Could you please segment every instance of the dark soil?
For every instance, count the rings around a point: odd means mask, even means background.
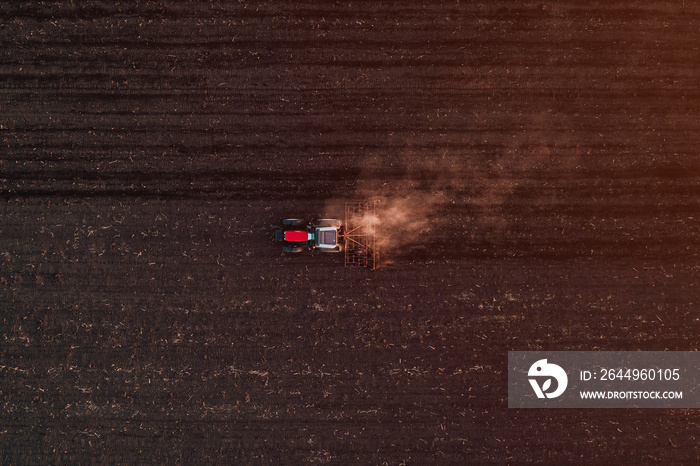
[[[516,410],[507,408],[507,351],[512,350],[697,350],[699,345],[700,201],[700,9],[695,1],[428,2],[386,1],[318,2],[75,2],[66,0],[3,2],[0,7],[0,441],[3,463],[234,463],[361,462],[365,463],[698,462],[700,415],[692,410]],[[284,255],[271,237],[281,218],[337,215],[344,200],[382,198],[385,214],[408,219],[392,232],[379,270],[345,269],[340,255]]]

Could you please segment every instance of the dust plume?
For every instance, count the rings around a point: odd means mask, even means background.
[[[573,175],[579,164],[579,141],[567,134],[575,127],[575,122],[560,114],[534,113],[511,122],[506,126],[519,129],[507,132],[486,132],[481,141],[466,140],[452,146],[446,140],[439,155],[408,146],[402,154],[371,154],[366,158],[363,172],[352,198],[364,201],[378,200],[376,218],[364,218],[368,227],[374,229],[383,264],[413,252],[423,252],[412,257],[443,257],[457,251],[488,250],[498,251],[508,247],[510,239],[523,237],[527,232],[522,229],[524,215],[535,207],[543,211],[556,201],[557,191],[543,188],[554,179]],[[568,131],[558,131],[556,140],[552,140],[551,128],[563,128]]]
[[[365,200],[377,200],[376,209],[373,214],[365,214],[360,218],[353,219],[354,224],[363,223],[368,233],[374,233],[380,253],[381,260],[383,264],[389,263],[398,254],[424,245],[436,227],[436,213],[445,201],[445,196],[440,192],[423,192],[417,191],[398,193],[375,192],[367,192]]]

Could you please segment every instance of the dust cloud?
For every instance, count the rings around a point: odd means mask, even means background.
[[[366,231],[375,235],[376,246],[379,248],[382,265],[391,262],[396,255],[410,249],[420,247],[425,244],[437,226],[436,214],[441,205],[445,203],[445,195],[440,192],[422,192],[418,191],[395,193],[373,191],[366,192],[364,198],[368,201],[377,201],[375,212],[366,214],[359,218],[352,219],[355,224],[363,224]]]
[[[400,156],[390,157],[380,155],[368,156],[363,175],[359,179],[353,199],[365,201],[378,200],[376,218],[364,218],[369,229],[374,229],[383,264],[407,253],[437,246],[436,252],[456,243],[456,235],[470,238],[474,243],[501,248],[511,235],[518,235],[518,222],[522,222],[523,212],[522,205],[545,209],[555,201],[556,193],[550,189],[542,189],[550,179],[573,175],[580,161],[578,141],[568,135],[575,123],[559,115],[544,113],[537,113],[512,123],[512,127],[520,127],[506,136],[486,134],[483,144],[464,144],[459,148],[450,148],[448,142],[442,154],[428,154],[417,148],[410,148]],[[548,132],[551,128],[563,128],[557,134],[557,140],[553,141]]]

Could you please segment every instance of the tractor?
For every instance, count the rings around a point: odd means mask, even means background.
[[[294,218],[282,220],[283,225],[283,229],[275,231],[275,237],[276,241],[283,242],[283,252],[297,253],[307,250],[312,250],[322,252],[339,252],[343,250],[342,237],[342,221],[334,219],[319,219],[310,221],[305,225],[305,220]]]
[[[282,250],[287,253],[300,253],[307,250],[328,253],[345,251],[345,267],[366,267],[373,270],[379,266],[379,253],[376,238],[376,208],[378,201],[367,202],[345,202],[345,220],[333,219],[318,219],[307,222],[298,218],[289,218],[282,220],[282,228],[275,231],[275,240],[282,243]]]

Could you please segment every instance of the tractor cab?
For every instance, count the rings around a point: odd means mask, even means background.
[[[316,248],[320,248],[333,249],[338,247],[338,232],[337,228],[333,227],[320,227],[315,229],[314,235],[315,245]]]

